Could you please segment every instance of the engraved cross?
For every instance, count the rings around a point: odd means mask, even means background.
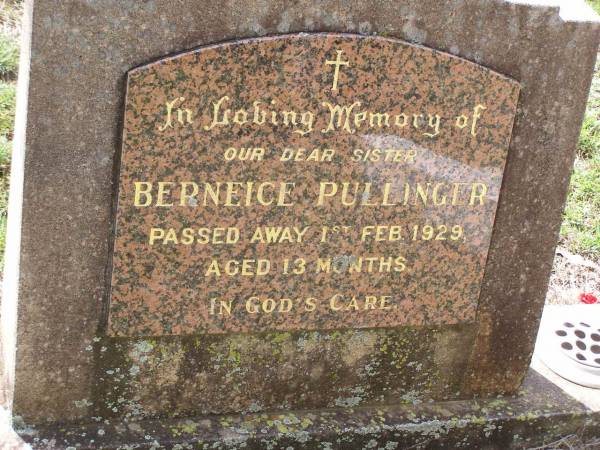
[[[334,71],[333,84],[331,90],[336,92],[337,88],[339,75],[339,70],[341,66],[349,66],[349,61],[342,61],[341,56],[344,50],[337,50],[337,55],[336,60],[328,60],[324,63],[327,65],[335,65]]]

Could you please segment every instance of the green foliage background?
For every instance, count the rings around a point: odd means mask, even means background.
[[[578,152],[573,171],[561,232],[561,243],[573,253],[581,254],[597,262],[600,261],[600,61],[597,61],[584,121],[582,127],[578,147]],[[589,0],[589,4],[600,14],[600,0]]]
[[[15,84],[17,76],[19,55],[20,22],[22,1],[5,1],[0,4],[0,263],[3,259],[5,245],[10,159],[12,147],[16,94]]]

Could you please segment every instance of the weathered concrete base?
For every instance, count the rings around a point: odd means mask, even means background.
[[[600,413],[592,411],[566,394],[542,376],[531,369],[518,395],[504,398],[398,405],[376,408],[341,409],[336,410],[291,412],[284,414],[252,414],[241,416],[216,416],[200,418],[128,423],[98,423],[86,425],[19,430],[19,434],[35,449],[63,449],[69,447],[80,449],[100,449],[135,448],[145,449],[172,448],[177,444],[184,448],[225,449],[404,449],[454,449],[458,448],[515,449],[536,447],[554,442],[566,436],[577,434],[584,440],[600,436]]]

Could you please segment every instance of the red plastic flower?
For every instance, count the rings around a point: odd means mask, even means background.
[[[598,303],[598,299],[594,294],[590,293],[583,293],[579,294],[579,299],[582,303],[587,304],[593,304]]]

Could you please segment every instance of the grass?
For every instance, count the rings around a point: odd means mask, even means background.
[[[600,142],[600,120],[591,113],[587,113],[583,121],[578,147],[578,157],[582,159],[592,159],[597,152],[598,146]],[[588,111],[590,108],[588,105]]]
[[[576,159],[571,179],[570,187],[561,230],[561,245],[573,253],[585,256],[596,262],[600,261],[600,62],[598,62],[595,70],[586,112],[579,139]],[[589,5],[600,15],[600,0],[587,0]]]
[[[14,36],[0,34],[0,78],[5,79],[14,79],[18,67],[19,51],[19,46],[18,39]]]
[[[600,14],[600,0],[587,0],[587,2],[596,12]]]
[[[585,256],[596,262],[600,262],[600,62],[597,62],[591,88],[586,112],[577,149],[577,155],[571,179],[567,203],[565,207],[564,219],[561,229],[561,245],[573,253]],[[595,0],[588,2],[600,14],[600,0]]]
[[[573,172],[567,204],[565,210],[561,233],[563,244],[573,253],[584,255],[596,261],[600,259],[600,155],[598,149],[599,142],[597,140],[594,152],[589,158],[578,157]]]
[[[9,174],[10,159],[12,147],[12,137],[14,117],[15,99],[15,88],[14,83],[0,83],[0,263],[3,259],[5,244],[7,217]]]
[[[0,136],[3,136],[12,139],[12,135],[14,123],[16,93],[15,84],[11,82],[0,82]]]
[[[17,76],[19,53],[20,19],[21,15],[21,1],[0,1],[0,262],[3,262],[6,234],[10,158],[11,156],[16,94],[15,87],[15,81]]]

